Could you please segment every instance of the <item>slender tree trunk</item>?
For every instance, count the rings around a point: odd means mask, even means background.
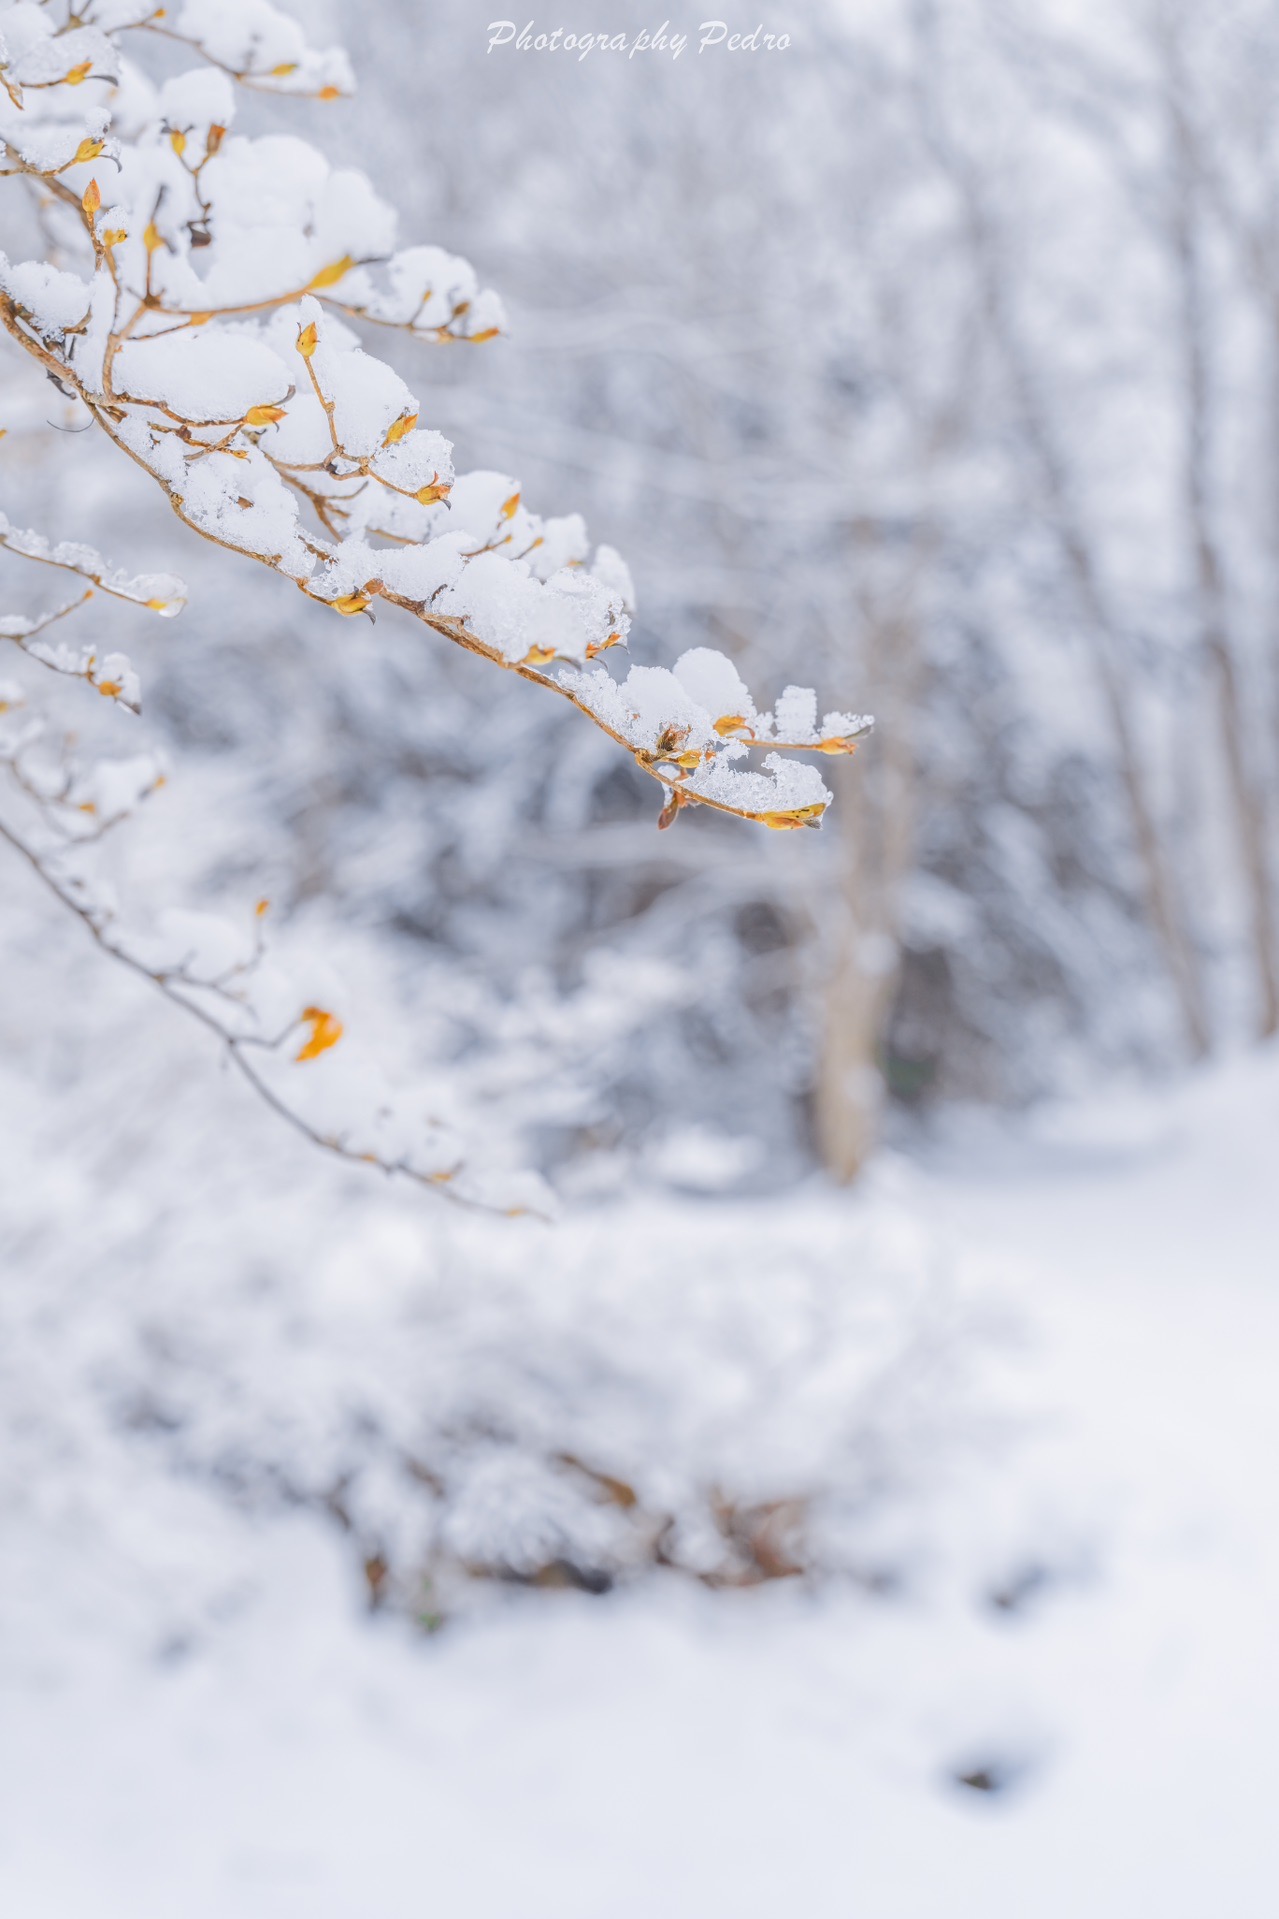
[[[840,825],[838,876],[824,918],[829,952],[823,995],[822,1040],[815,1089],[815,1125],[821,1162],[838,1182],[847,1184],[857,1177],[877,1140],[884,1089],[880,1063],[881,1043],[900,975],[900,890],[914,862],[916,834],[916,764],[911,722],[916,703],[920,652],[917,621],[909,610],[868,619],[864,668],[867,684],[875,689],[878,730],[855,763],[837,762],[832,774]]]
[[[1201,643],[1215,682],[1224,759],[1247,898],[1258,1002],[1258,1028],[1262,1037],[1279,1031],[1279,952],[1276,947],[1274,884],[1269,855],[1264,790],[1254,781],[1249,764],[1241,691],[1229,623],[1223,563],[1214,532],[1209,496],[1211,398],[1209,389],[1207,331],[1200,259],[1196,162],[1192,133],[1180,101],[1180,80],[1174,48],[1168,46],[1168,105],[1174,169],[1171,240],[1178,282],[1182,355],[1186,397],[1185,450],[1183,485],[1187,533],[1194,559]]]

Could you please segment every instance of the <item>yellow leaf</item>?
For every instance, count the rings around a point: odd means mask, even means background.
[[[512,518],[519,507],[521,496],[517,490],[512,496],[506,500],[501,509],[500,517],[508,520]]]
[[[789,830],[807,826],[818,826],[825,810],[825,803],[820,803],[785,813],[768,813],[757,816],[763,824],[773,830]]]
[[[337,86],[327,85],[321,89],[316,97],[321,101],[329,102],[342,97],[341,91]]]
[[[286,408],[273,404],[259,404],[250,408],[245,416],[245,424],[249,426],[267,426],[285,418]]]
[[[296,1062],[300,1063],[314,1059],[337,1044],[343,1036],[344,1029],[342,1024],[333,1014],[313,1006],[304,1010],[300,1022],[311,1027],[310,1036],[295,1056]]]
[[[388,447],[399,443],[416,427],[419,416],[416,411],[404,415],[393,423],[386,435],[384,445]]]
[[[534,645],[524,657],[520,664],[537,667],[543,665],[556,658],[556,650],[552,647],[545,647]]]
[[[353,257],[348,254],[317,273],[309,284],[307,290],[322,290],[337,284],[356,265]]]
[[[181,157],[185,151],[187,144],[187,137],[184,131],[175,129],[170,132],[170,143],[176,154]]]
[[[193,327],[204,325],[212,319],[213,315],[212,310],[188,315],[188,324]]]
[[[446,498],[451,490],[451,483],[445,484],[436,480],[422,488],[414,496],[420,504],[429,505]]]
[[[95,177],[90,181],[83,194],[81,203],[83,211],[88,218],[92,219],[100,209],[102,204],[101,192]]]
[[[255,917],[260,920],[265,917],[270,908],[270,901],[265,897],[258,900],[255,906]]]
[[[117,697],[122,690],[122,682],[112,680],[95,682],[96,688],[101,695],[108,697]]]
[[[313,321],[300,330],[297,342],[297,350],[305,357],[309,359],[314,353],[318,344],[318,332],[316,323]]]
[[[724,738],[732,737],[737,734],[750,732],[749,724],[745,717],[740,715],[723,715],[714,722],[714,730]]]
[[[695,770],[701,763],[701,754],[696,751],[690,750],[677,756],[674,763],[686,771]]]
[[[100,156],[104,150],[104,142],[100,139],[85,138],[80,144],[74,156],[73,164],[87,163]]]
[[[356,615],[364,611],[370,603],[372,595],[362,592],[357,592],[339,597],[330,603],[339,613],[347,616]]]
[[[64,77],[64,83],[73,86],[79,86],[88,76],[92,67],[92,60],[86,60],[69,71]]]
[[[469,344],[485,343],[499,336],[501,328],[495,327],[490,327],[467,336]]]
[[[856,751],[859,743],[856,739],[841,736],[820,740],[810,750],[830,755],[851,755]]]
[[[128,236],[126,229],[109,229],[102,236],[102,243],[105,249],[110,249],[126,240]]]
[[[144,234],[144,244],[149,254],[167,244],[153,222],[148,224]]]
[[[296,63],[282,63],[270,69],[270,77],[287,77],[297,70]]]

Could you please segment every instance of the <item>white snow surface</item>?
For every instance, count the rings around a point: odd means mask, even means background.
[[[476,1919],[677,1919],[793,1912],[818,1919],[1270,1918],[1279,1857],[1271,1800],[1279,1684],[1275,1354],[1279,1337],[1279,1056],[1224,1066],[1171,1096],[1123,1096],[1013,1124],[959,1118],[925,1148],[883,1153],[858,1194],[706,1202],[653,1188],[550,1228],[465,1219],[378,1181],[335,1173],[213,1069],[200,1042],[14,878],[0,1053],[0,1320],[0,1907],[25,1919],[331,1919],[445,1909]],[[637,1577],[605,1597],[494,1587],[431,1633],[395,1610],[371,1618],[351,1539],[282,1482],[421,1410],[436,1415],[463,1373],[474,1409],[524,1406],[531,1429],[643,1455],[673,1483],[705,1466],[746,1488],[841,1473],[840,1390],[889,1464],[839,1576],[716,1593],[669,1572]],[[416,1523],[393,1483],[370,1473],[362,1513],[383,1504],[388,1537]],[[894,1344],[893,1311],[907,1306],[929,1337]],[[992,1795],[956,1783],[983,1770],[1009,1783]],[[495,1523],[513,1523],[506,1481]]]

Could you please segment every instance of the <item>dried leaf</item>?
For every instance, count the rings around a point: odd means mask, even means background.
[[[385,436],[384,445],[389,447],[400,443],[417,425],[419,414],[415,411],[404,415],[393,423]]]
[[[773,830],[790,830],[802,827],[818,827],[825,810],[825,802],[787,812],[767,813],[757,816],[763,824]]]
[[[98,183],[94,177],[85,189],[81,202],[82,208],[87,217],[92,219],[100,209],[102,204],[102,197]]]
[[[316,1058],[339,1043],[344,1033],[344,1026],[334,1015],[322,1009],[313,1006],[305,1009],[301,1017],[301,1023],[309,1026],[311,1030],[310,1036],[295,1056],[296,1063],[302,1063]]]
[[[348,254],[343,256],[340,260],[322,269],[308,284],[308,291],[316,291],[326,289],[337,284],[356,264],[354,258]]]

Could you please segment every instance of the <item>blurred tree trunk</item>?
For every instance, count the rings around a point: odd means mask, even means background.
[[[1201,645],[1215,683],[1227,782],[1247,900],[1259,1011],[1258,1032],[1264,1038],[1279,1030],[1279,954],[1276,950],[1274,884],[1269,855],[1264,787],[1254,780],[1249,761],[1242,693],[1228,611],[1225,572],[1210,505],[1211,444],[1213,408],[1208,359],[1208,321],[1201,261],[1200,160],[1187,110],[1180,48],[1171,30],[1162,36],[1168,128],[1172,155],[1169,235],[1176,279],[1185,410],[1183,492],[1188,540],[1193,554]]]
[[[875,689],[877,731],[854,761],[836,761],[831,775],[839,835],[833,892],[817,922],[825,925],[829,957],[822,995],[821,1048],[815,1086],[815,1130],[821,1162],[840,1184],[854,1181],[876,1143],[884,1086],[880,1062],[882,1041],[899,978],[902,886],[914,863],[917,813],[917,768],[912,723],[919,687],[921,652],[918,620],[909,594],[895,609],[868,608],[861,665],[864,684]]]

